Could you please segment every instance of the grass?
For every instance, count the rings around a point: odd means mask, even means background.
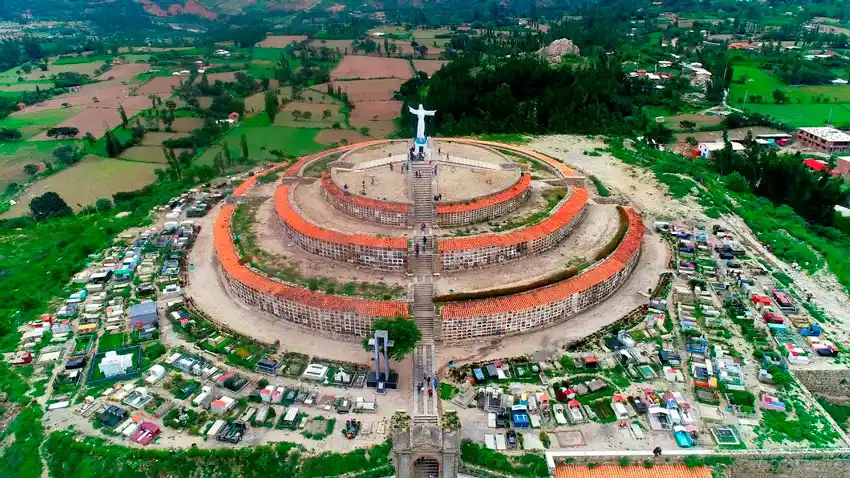
[[[42,160],[52,160],[52,152],[61,145],[80,145],[80,141],[69,140],[71,141],[38,141],[28,142],[22,141],[6,143],[0,142],[0,195],[10,182],[25,183],[28,176],[23,170],[23,166],[30,163],[42,166]]]
[[[255,47],[252,51],[252,60],[262,60],[275,62],[278,61],[281,55],[285,50],[284,48],[265,48]]]
[[[445,400],[450,400],[453,396],[459,392],[458,388],[448,383],[441,382],[438,389],[439,393],[440,399]]]
[[[116,333],[114,334],[107,334],[100,337],[98,344],[98,351],[101,352],[117,349],[123,346],[124,342],[124,333]]]
[[[270,275],[286,282],[293,283],[314,291],[321,291],[328,294],[344,295],[385,300],[396,298],[404,294],[405,288],[383,283],[353,282],[341,283],[332,278],[320,276],[307,276],[280,256],[268,252],[259,247],[256,242],[256,238],[251,230],[260,203],[249,201],[240,205],[233,215],[231,225],[233,234],[239,236],[236,245],[244,259],[248,260],[252,266]]]
[[[833,403],[819,396],[818,401],[828,414],[846,431],[850,431],[850,405],[844,405]]]
[[[610,197],[610,192],[598,178],[593,175],[588,176],[595,186],[600,197]]]
[[[292,128],[273,126],[247,126],[241,125],[229,131],[219,142],[219,146],[226,143],[234,158],[240,158],[242,154],[240,143],[243,133],[248,143],[249,159],[255,161],[275,158],[269,151],[277,149],[286,155],[301,156],[318,152],[326,148],[317,143],[315,139],[320,130],[312,128]],[[203,164],[212,165],[215,155],[221,150],[221,146],[208,148],[196,161],[197,164]]]
[[[114,193],[122,191],[134,191],[154,182],[156,178],[154,171],[159,166],[151,163],[134,162],[88,155],[80,162],[53,175],[32,184],[16,205],[7,214],[11,217],[27,214],[30,197],[43,194],[48,191],[53,191],[60,195],[73,210],[77,211],[86,205],[92,204],[99,198],[110,198]],[[59,145],[54,143],[53,148]]]
[[[70,107],[26,113],[6,117],[0,120],[0,128],[19,129],[22,134],[22,140],[28,139],[58,124],[79,112],[82,109],[78,107]]]

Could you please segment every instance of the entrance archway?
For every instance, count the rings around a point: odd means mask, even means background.
[[[419,457],[413,464],[413,468],[411,476],[413,478],[440,478],[440,463],[436,458],[428,456],[429,457]]]

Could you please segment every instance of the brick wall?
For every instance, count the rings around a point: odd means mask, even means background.
[[[517,182],[504,190],[466,202],[445,203],[437,205],[436,214],[436,221],[439,226],[447,227],[460,226],[481,222],[504,215],[518,208],[528,198],[531,179],[530,174],[523,174]]]
[[[342,190],[331,178],[326,171],[322,177],[322,195],[325,201],[333,207],[347,215],[363,220],[398,227],[407,227],[411,207],[407,204],[375,200],[357,196]]]

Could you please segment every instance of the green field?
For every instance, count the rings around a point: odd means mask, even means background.
[[[39,111],[30,113],[19,114],[0,119],[0,128],[18,129],[22,132],[23,139],[28,139],[58,124],[79,112],[83,108],[77,107],[65,108]]]
[[[729,91],[729,105],[769,115],[794,127],[822,125],[826,123],[832,111],[831,120],[833,124],[840,125],[850,122],[850,85],[788,86],[776,77],[765,71],[753,66],[735,66],[735,81],[747,78],[744,83],[733,83]],[[790,97],[790,102],[786,104],[774,104],[773,91],[778,89]],[[744,97],[751,99],[755,94],[763,97],[762,103],[743,103]],[[828,99],[830,103],[816,103],[812,101],[816,96]]]
[[[22,170],[25,164],[35,164],[43,167],[42,160],[52,160],[52,152],[61,145],[80,145],[81,141],[69,140],[67,141],[35,141],[31,142],[21,141],[9,143],[0,143],[0,195],[4,191],[8,184],[14,182],[21,184],[27,181],[28,175]]]
[[[326,148],[319,144],[315,140],[320,130],[313,128],[291,128],[275,126],[246,126],[242,125],[235,128],[226,134],[220,143],[226,142],[234,159],[242,157],[240,142],[242,134],[246,135],[249,148],[249,155],[251,160],[261,160],[274,158],[268,151],[277,149],[288,155],[300,156],[317,152]],[[211,165],[216,154],[222,150],[218,145],[209,148],[197,159],[195,163]]]
[[[253,60],[262,60],[275,62],[279,59],[281,55],[286,49],[280,48],[254,48],[252,52],[252,56]]]

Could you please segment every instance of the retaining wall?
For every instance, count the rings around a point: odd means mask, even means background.
[[[401,301],[382,301],[330,295],[312,291],[280,282],[266,276],[242,264],[232,239],[230,224],[236,205],[228,204],[223,207],[213,226],[213,236],[217,257],[224,277],[232,294],[242,302],[288,321],[320,331],[338,334],[364,336],[370,333],[372,323],[379,317],[408,316],[408,303]]]
[[[518,208],[528,198],[531,179],[531,174],[523,174],[517,183],[504,190],[474,200],[451,203],[438,204],[436,208],[436,223],[442,227],[462,226],[484,221],[504,215]]]
[[[403,237],[383,237],[344,233],[322,228],[307,221],[293,206],[290,200],[290,185],[280,185],[275,194],[275,207],[281,228],[301,248],[311,253],[334,260],[356,264],[378,270],[391,271],[401,271],[406,269],[408,250],[408,240]]]
[[[584,273],[556,284],[531,291],[497,298],[448,303],[443,306],[441,313],[441,338],[444,344],[448,344],[489,337],[507,336],[551,326],[598,304],[611,295],[628,277],[638,262],[644,230],[640,215],[632,208],[624,208],[629,224],[628,229],[623,239],[613,253]]]
[[[398,203],[371,199],[354,195],[340,188],[331,178],[329,173],[323,172],[321,186],[322,196],[331,206],[345,214],[359,219],[397,227],[407,227],[411,208],[409,204]]]
[[[536,225],[510,233],[440,239],[437,244],[443,272],[469,269],[510,262],[525,256],[541,253],[559,244],[574,228],[581,220],[586,210],[588,191],[582,188],[574,188],[571,195],[560,204],[554,213]]]

